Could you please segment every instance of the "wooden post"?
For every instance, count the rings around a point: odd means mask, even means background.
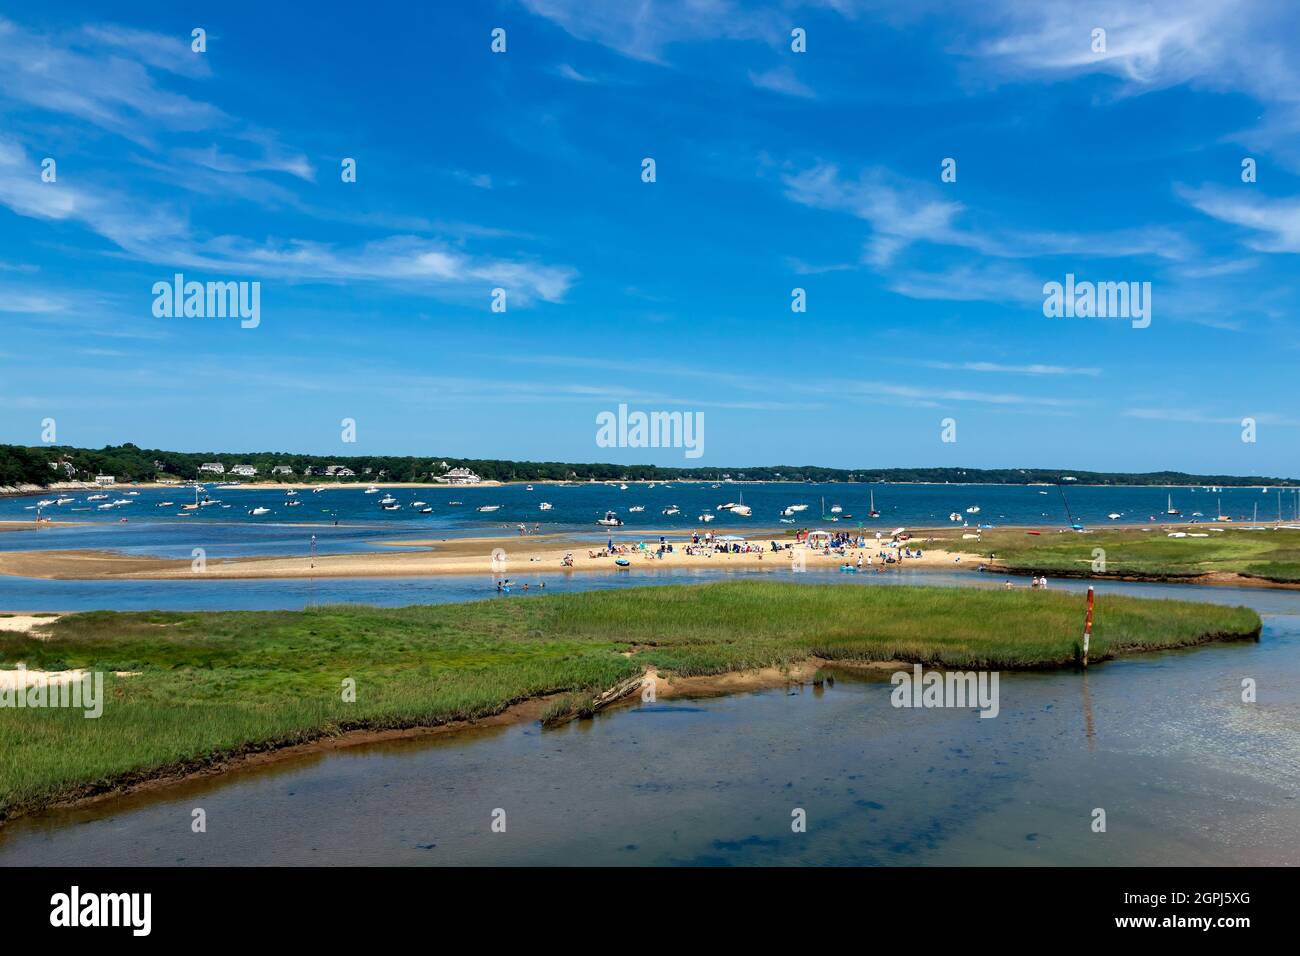
[[[1083,650],[1082,661],[1083,667],[1087,668],[1088,662],[1090,639],[1093,621],[1094,601],[1095,594],[1093,586],[1088,586],[1087,607],[1083,638]]]

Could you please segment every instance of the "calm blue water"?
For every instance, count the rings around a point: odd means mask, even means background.
[[[860,586],[895,586],[899,585],[1001,587],[1004,577],[973,572],[901,571],[879,574],[842,574],[832,570],[813,570],[797,574],[784,570],[638,569],[634,575],[626,572],[537,573],[512,576],[517,584],[530,583],[527,593],[516,586],[508,596],[496,593],[493,575],[463,575],[422,578],[375,578],[303,580],[285,579],[251,580],[79,581],[33,579],[0,576],[0,610],[11,612],[107,610],[248,610],[300,609],[311,604],[360,603],[387,606],[445,603],[485,599],[514,600],[544,594],[665,584],[686,584],[746,578]],[[1300,613],[1300,592],[1101,581],[1095,583],[1098,594],[1127,593],[1163,598],[1249,605],[1273,613]],[[1088,581],[1052,580],[1052,587],[1085,592]]]
[[[625,522],[624,531],[696,528],[699,514],[715,513],[714,531],[778,526],[783,508],[804,503],[809,508],[792,516],[795,526],[824,526],[822,507],[842,506],[842,525],[888,530],[900,526],[945,526],[954,511],[971,524],[1064,526],[1068,523],[1061,493],[1054,488],[989,485],[745,484],[672,483],[670,487],[631,484],[626,491],[599,483],[570,486],[538,485],[531,492],[518,485],[494,488],[450,487],[393,490],[401,511],[382,511],[377,504],[384,494],[366,495],[362,487],[334,488],[316,495],[305,489],[296,497],[303,504],[288,508],[285,492],[209,487],[207,493],[230,507],[204,507],[192,517],[177,517],[180,503],[193,501],[192,489],[142,489],[132,503],[101,511],[80,492],[72,503],[45,509],[54,519],[93,523],[93,530],[67,528],[0,535],[0,549],[108,547],[132,553],[187,558],[194,547],[205,547],[210,557],[305,553],[313,533],[321,554],[364,549],[377,540],[513,533],[520,522],[547,532],[600,531],[595,521],[611,509]],[[1227,489],[1215,494],[1202,489],[1146,487],[1072,487],[1066,490],[1071,515],[1089,526],[1162,520],[1169,495],[1186,520],[1216,517],[1219,508],[1237,520],[1250,521],[1258,504],[1260,521],[1276,519],[1280,502],[1275,490]],[[0,498],[0,520],[33,519],[36,501],[56,495]],[[1296,516],[1297,494],[1290,488],[1281,493],[1281,513],[1286,520]],[[754,513],[747,519],[716,508],[742,498]],[[434,511],[426,516],[409,507],[414,500],[424,500]],[[125,487],[108,491],[110,501],[127,497]],[[254,506],[272,509],[261,517],[247,514]],[[871,494],[881,517],[868,518]],[[483,505],[501,505],[495,513],[476,512]],[[681,514],[666,517],[662,511],[676,504]],[[1123,515],[1116,523],[1105,517],[1112,512]],[[543,501],[553,504],[550,511],[539,510]],[[174,506],[157,507],[168,499]]]

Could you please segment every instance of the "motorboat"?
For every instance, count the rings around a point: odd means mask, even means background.
[[[1106,516],[1111,520],[1118,520],[1123,516],[1119,513],[1112,512]]]
[[[87,501],[95,501],[106,500],[109,496],[106,494],[98,494],[94,495],[87,496]]]
[[[497,511],[503,506],[499,505],[483,505],[485,506],[480,506],[475,509],[477,512],[484,513],[488,513]]]
[[[605,526],[623,526],[623,521],[612,511],[607,511],[604,517],[597,520],[597,524]]]
[[[420,500],[412,501],[410,506],[413,508],[420,508],[425,507],[427,503]]]
[[[553,506],[551,502],[540,502],[539,505],[539,510],[543,511],[547,511],[552,510]]]
[[[966,514],[978,514],[981,510],[977,504],[966,509]]]
[[[842,506],[838,504],[833,504],[830,510],[830,513],[835,514],[842,514],[843,510]]]
[[[262,506],[258,506],[248,510],[248,515],[262,515],[270,513],[270,509]]]
[[[958,522],[963,520],[961,514],[957,512],[953,512],[948,515],[949,520],[954,522]]]
[[[423,514],[427,514],[432,513],[433,509],[427,506],[419,509],[419,513]]]
[[[710,513],[706,513],[698,516],[698,520],[705,523],[713,521],[715,519],[716,515]]]
[[[680,509],[676,505],[672,505],[667,508],[663,509],[662,514],[666,516],[672,516],[680,514]]]
[[[381,504],[381,509],[387,511],[393,511],[400,510],[401,505],[395,502],[387,504]]]
[[[365,489],[364,494],[375,494],[380,492],[380,489],[375,486],[371,485]]]
[[[69,503],[73,502],[75,499],[71,497],[61,497],[55,500],[55,504],[60,506]]]
[[[301,506],[302,502],[299,500],[285,500],[284,505],[288,507],[292,507]]]

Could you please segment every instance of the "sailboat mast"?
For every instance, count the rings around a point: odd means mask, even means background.
[[[1058,490],[1061,494],[1070,525],[1072,526],[1076,523],[1070,511],[1067,499],[1062,485],[1058,484]]]

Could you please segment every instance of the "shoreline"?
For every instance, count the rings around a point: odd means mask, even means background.
[[[101,486],[93,482],[55,482],[45,486],[0,486],[0,498],[33,497],[54,493],[122,489],[191,489],[196,481],[212,488],[229,484],[223,491],[263,490],[267,491],[302,490],[322,487],[327,490],[375,487],[382,489],[464,490],[477,488],[552,487],[561,486],[573,488],[626,485],[630,487],[671,484],[731,487],[762,485],[799,486],[889,487],[889,486],[950,488],[1053,488],[1055,484],[1035,482],[826,481],[816,482],[774,479],[724,480],[685,478],[576,481],[551,479],[513,480],[482,479],[473,483],[371,481],[323,482],[317,478],[304,478],[294,481],[231,481],[223,476],[192,480],[124,482]],[[1069,488],[1137,488],[1194,490],[1211,487],[1204,483],[1177,484],[1161,483],[1095,483],[1073,482]],[[1270,484],[1217,485],[1217,487],[1237,490],[1292,489],[1300,487],[1300,479],[1280,479]]]
[[[916,529],[906,544],[923,552],[923,556],[882,565],[871,537],[864,548],[829,554],[799,546],[770,551],[770,541],[792,545],[789,529],[746,528],[743,538],[766,549],[736,554],[706,550],[690,556],[684,552],[690,537],[679,530],[645,529],[632,533],[620,531],[558,532],[537,535],[394,539],[372,542],[379,550],[310,556],[266,556],[213,559],[197,572],[190,560],[131,555],[104,549],[0,551],[0,575],[41,580],[289,580],[441,577],[481,575],[494,581],[509,579],[517,589],[535,573],[568,574],[596,571],[633,573],[650,570],[792,571],[792,557],[801,556],[805,567],[825,571],[854,567],[857,574],[884,574],[901,570],[948,570],[980,573],[1021,577],[1045,573],[1040,569],[1007,566],[1001,558],[988,559],[975,551],[948,549],[955,528]],[[1057,569],[1046,571],[1051,578],[1298,590],[1300,583],[1223,570],[1182,573],[1103,573]],[[608,556],[600,539],[610,537],[629,548],[626,554]],[[656,539],[662,533],[674,547],[674,552],[656,559]],[[858,555],[870,555],[874,563],[857,568]],[[1004,531],[1036,530],[1031,526],[1001,526]],[[567,553],[573,555],[573,567],[561,566]],[[637,540],[647,543],[644,552],[635,549]],[[627,567],[615,565],[616,558],[630,561]],[[504,562],[493,560],[503,552]]]
[[[627,542],[657,537],[660,532],[650,531],[623,540],[630,550],[615,557],[603,554],[604,544],[562,532],[532,536],[397,540],[374,542],[388,551],[309,556],[228,558],[208,561],[203,571],[195,571],[191,560],[133,556],[100,549],[0,552],[0,575],[53,580],[240,580],[441,576],[480,574],[522,583],[530,572],[579,573],[589,571],[624,571],[696,568],[791,570],[792,555],[801,555],[806,567],[837,569],[856,560],[857,554],[873,554],[873,567],[863,566],[859,573],[874,573],[880,562],[872,549],[851,550],[848,557],[800,548],[770,551],[770,541],[781,539],[757,529],[747,535],[766,549],[737,554],[709,551],[688,556],[682,538],[669,539],[675,551],[657,559],[649,541],[643,552]],[[903,567],[959,565],[957,553],[931,547],[920,537],[907,543],[922,548],[924,556],[885,566],[889,571]],[[574,566],[563,567],[561,561],[571,552]],[[616,557],[631,562],[625,569],[615,565]],[[504,551],[504,560],[493,559]]]

